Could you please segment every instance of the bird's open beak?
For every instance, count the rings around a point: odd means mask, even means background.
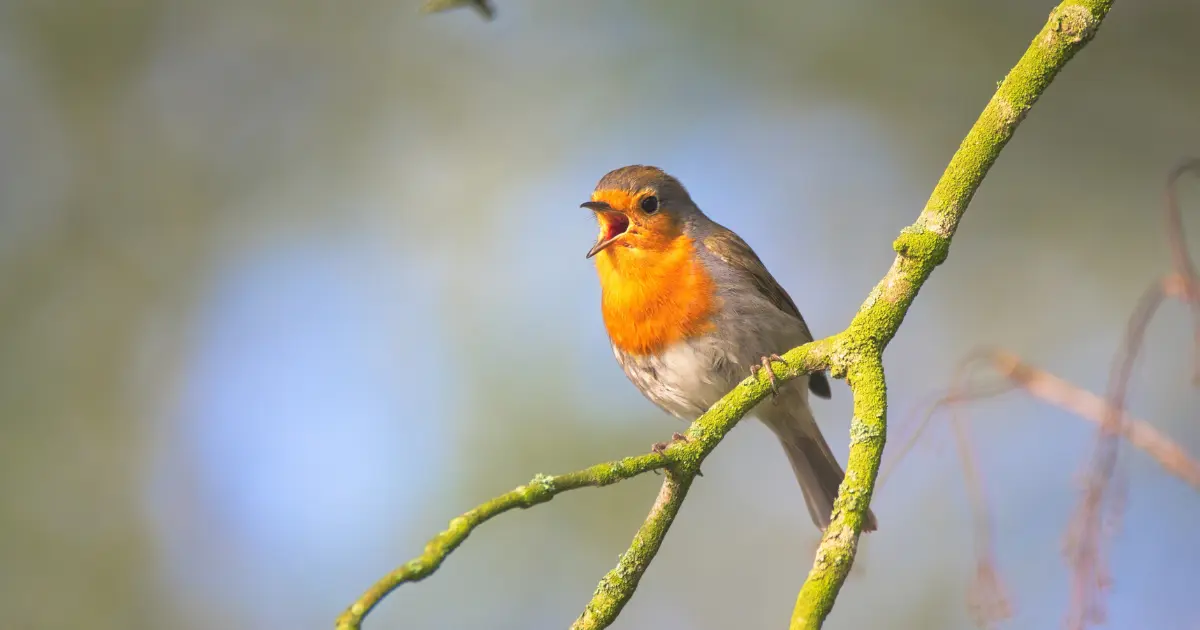
[[[597,201],[583,202],[580,207],[590,209],[595,213],[601,228],[601,232],[597,242],[586,254],[586,258],[590,258],[614,243],[619,237],[625,234],[629,227],[629,217],[625,214],[612,208],[609,204]]]

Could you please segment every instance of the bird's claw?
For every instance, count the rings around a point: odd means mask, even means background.
[[[651,451],[656,454],[662,455],[666,448],[677,442],[689,442],[690,440],[686,435],[678,432],[673,432],[671,440],[656,443],[651,446]],[[702,472],[698,470],[696,472],[696,476],[703,476]],[[659,473],[656,469],[655,474]]]
[[[687,442],[688,440],[687,435],[676,432],[672,434],[672,440],[654,443],[651,448],[651,451],[661,455],[665,449],[675,442],[682,441]]]
[[[776,381],[776,376],[771,365],[771,361],[785,362],[778,354],[772,354],[761,357],[760,361],[760,365],[751,366],[751,378],[757,378],[757,371],[760,366],[766,373],[772,392],[772,403],[776,405],[778,393],[778,389]]]

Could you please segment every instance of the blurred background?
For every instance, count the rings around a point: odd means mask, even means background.
[[[468,10],[420,17],[415,0],[201,2],[184,0],[6,1],[0,4],[0,628],[323,629],[374,580],[415,554],[453,515],[531,478],[643,451],[681,426],[640,397],[613,362],[600,319],[596,275],[583,254],[595,240],[594,219],[578,207],[604,172],[627,163],[653,163],[680,177],[706,212],[747,239],[794,297],[818,337],[841,330],[889,264],[894,235],[914,219],[963,134],[1051,11],[1053,0],[1000,2],[498,1],[494,23]],[[1022,126],[975,198],[946,265],[929,282],[887,355],[894,427],[948,387],[958,361],[979,344],[1000,345],[1086,388],[1100,392],[1136,298],[1168,265],[1160,211],[1164,177],[1181,157],[1200,154],[1200,5],[1186,0],[1118,2],[1096,41],[1066,69]],[[744,422],[709,459],[661,552],[615,627],[681,629],[784,628],[818,539],[784,457],[764,426]],[[368,619],[367,628],[565,629],[644,518],[661,478],[650,475],[603,490],[582,490],[482,527],[430,580],[401,588]],[[970,407],[973,434],[995,520],[997,558],[1017,610],[1008,628],[1058,628],[1067,610],[1068,575],[1059,551],[1095,434],[1090,424],[1017,393]],[[942,420],[875,496],[882,529],[868,538],[827,627],[964,628],[971,624],[964,600],[973,569],[971,520],[959,463]],[[1109,628],[1195,627],[1200,496],[1138,452],[1125,448],[1126,524],[1113,541]],[[1200,455],[1185,309],[1170,303],[1153,325],[1132,389],[1131,408]],[[833,399],[814,409],[844,463],[851,396],[837,381]],[[1183,194],[1191,216],[1200,212],[1200,184]]]

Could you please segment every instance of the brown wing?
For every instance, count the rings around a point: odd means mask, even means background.
[[[804,333],[810,341],[813,337],[797,307],[788,294],[771,275],[749,245],[733,232],[720,227],[717,232],[703,239],[704,246],[712,253],[734,268],[744,271],[747,277],[754,285],[757,291],[783,312],[793,315],[798,321]],[[818,397],[827,399],[831,397],[831,388],[823,371],[811,374],[809,381],[809,389]]]

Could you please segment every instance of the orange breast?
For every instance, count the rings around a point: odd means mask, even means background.
[[[656,353],[675,342],[713,331],[712,317],[718,306],[714,283],[709,273],[696,258],[694,242],[681,234],[662,249],[648,250],[615,246],[602,251],[595,260],[602,291],[602,312],[607,331],[615,347],[630,354],[645,355]]]

